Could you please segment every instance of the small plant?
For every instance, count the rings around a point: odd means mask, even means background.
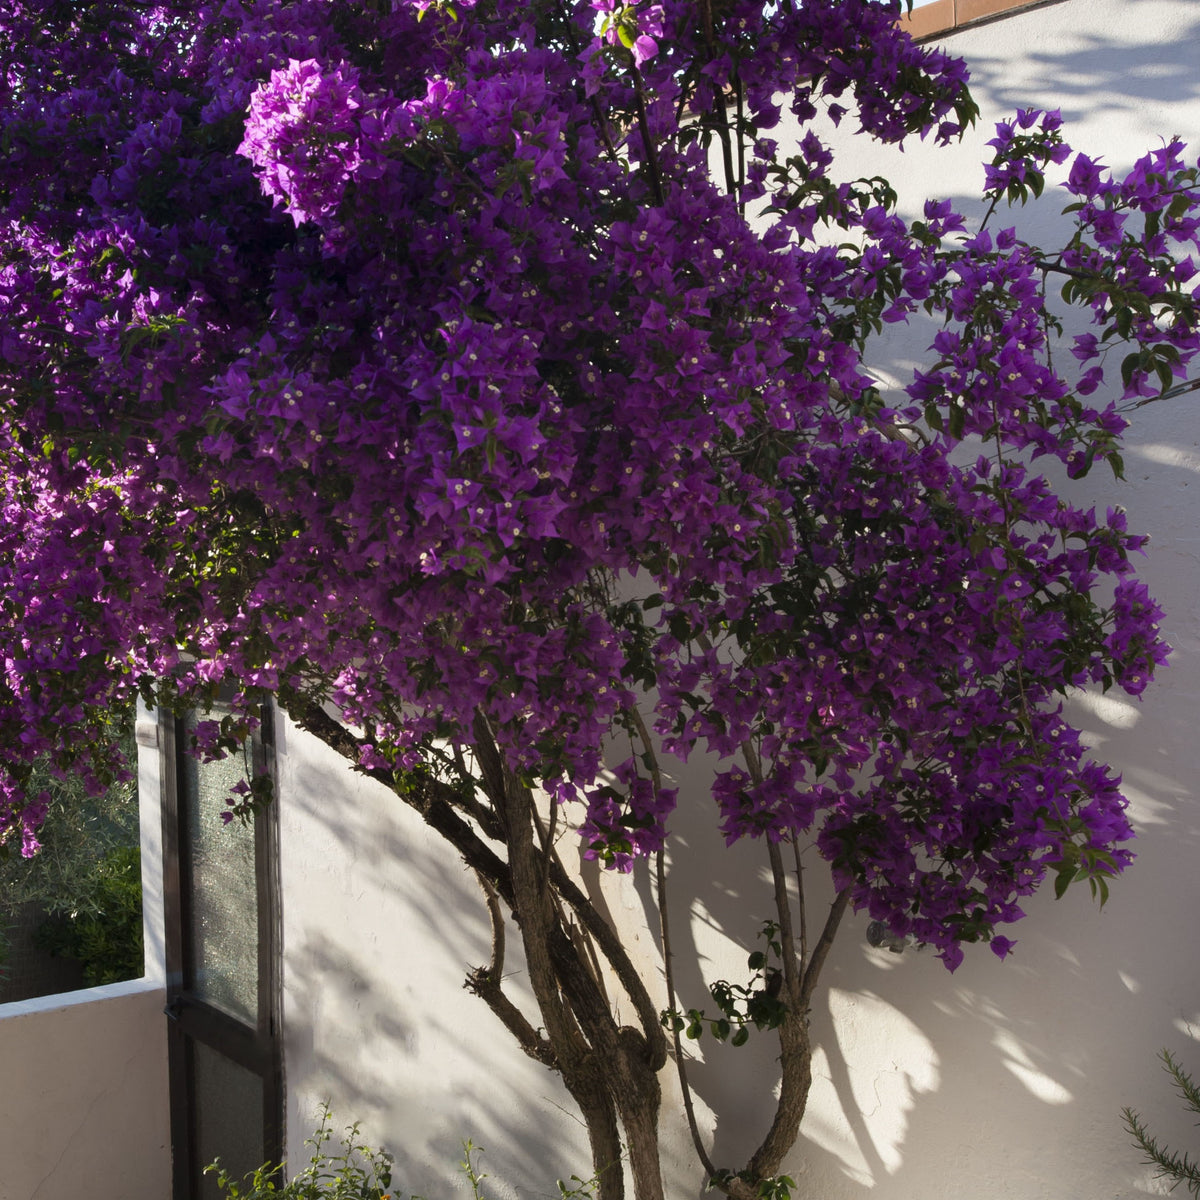
[[[315,1133],[304,1144],[312,1148],[308,1166],[287,1183],[283,1182],[284,1163],[264,1164],[238,1182],[216,1161],[205,1168],[205,1173],[215,1172],[217,1185],[226,1200],[379,1200],[391,1200],[391,1166],[394,1159],[387,1152],[369,1147],[358,1140],[359,1123],[348,1126],[340,1141],[341,1153],[330,1153],[325,1148],[333,1137],[329,1104],[322,1107],[321,1121]]]
[[[664,1010],[661,1015],[662,1024],[674,1033],[683,1033],[689,1039],[700,1039],[707,1025],[713,1037],[722,1042],[728,1039],[733,1046],[740,1046],[748,1042],[751,1026],[761,1030],[777,1028],[788,1015],[787,1005],[779,998],[784,976],[776,964],[782,960],[782,946],[779,940],[779,924],[768,920],[758,934],[766,942],[767,950],[753,952],[747,957],[748,969],[754,973],[747,987],[719,979],[708,989],[722,1016],[714,1019],[702,1010],[693,1008],[684,1013],[674,1009]]]
[[[284,1163],[265,1163],[239,1181],[221,1166],[219,1159],[205,1167],[204,1174],[215,1173],[217,1185],[224,1200],[403,1200],[400,1192],[391,1190],[393,1156],[385,1151],[374,1149],[358,1141],[359,1123],[348,1126],[340,1142],[341,1154],[331,1154],[324,1149],[332,1137],[331,1110],[327,1102],[322,1107],[320,1126],[304,1144],[312,1148],[309,1166],[288,1182],[284,1182]],[[481,1171],[473,1157],[481,1157],[485,1151],[468,1139],[463,1143],[464,1157],[457,1165],[470,1187],[473,1200],[488,1200],[482,1186],[488,1174]],[[597,1186],[596,1177],[586,1180],[572,1174],[570,1183],[557,1180],[561,1200],[593,1200]],[[421,1196],[411,1195],[408,1200],[425,1200]]]
[[[757,1200],[791,1200],[791,1190],[797,1185],[792,1177],[784,1175],[763,1178],[756,1181],[748,1172],[734,1172],[728,1169],[718,1169],[711,1174],[706,1185],[706,1190],[717,1189],[728,1192],[736,1180],[754,1186]]]
[[[1200,1163],[1190,1158],[1187,1153],[1179,1154],[1164,1147],[1148,1130],[1138,1113],[1127,1107],[1122,1110],[1124,1124],[1136,1144],[1144,1153],[1144,1162],[1157,1167],[1156,1177],[1171,1179],[1171,1191],[1183,1182],[1191,1196],[1200,1196]],[[1159,1056],[1188,1110],[1200,1117],[1200,1088],[1180,1065],[1168,1049],[1163,1049]]]
[[[595,1195],[599,1179],[595,1176],[585,1181],[580,1176],[572,1174],[570,1184],[563,1180],[556,1180],[560,1195],[560,1200],[591,1200]]]
[[[481,1157],[484,1152],[481,1148],[476,1148],[470,1138],[463,1143],[464,1153],[464,1158],[459,1165],[461,1170],[471,1187],[474,1200],[487,1200],[482,1190],[482,1181],[487,1177],[487,1173],[480,1173],[472,1161],[472,1153],[478,1153]]]

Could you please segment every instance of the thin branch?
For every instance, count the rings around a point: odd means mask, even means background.
[[[712,110],[716,130],[721,143],[723,168],[727,193],[735,196],[737,182],[734,172],[732,149],[724,93],[718,86],[714,91]],[[716,47],[712,8],[712,0],[701,0],[700,9],[709,64],[716,60]]]
[[[767,847],[772,876],[776,911],[779,922],[785,985],[789,1006],[799,1006],[801,981],[796,956],[790,901],[787,889],[787,878],[779,842],[767,838]]]
[[[554,1070],[564,1071],[551,1044],[537,1033],[513,1002],[504,994],[498,981],[492,979],[483,967],[471,972],[464,983],[464,987],[485,1002],[493,1013],[510,1032],[524,1053],[531,1058]]]
[[[532,809],[531,814],[538,833],[544,865],[543,876],[543,888],[549,887],[550,862],[557,857],[554,845],[555,828],[557,816],[557,802],[551,799],[549,821],[544,824],[535,804]]]
[[[811,1087],[812,1072],[807,1009],[802,990],[802,980],[797,961],[786,874],[779,842],[767,838],[767,846],[773,882],[776,913],[778,918],[785,991],[787,1002],[783,1019],[777,1028],[780,1051],[780,1088],[771,1125],[749,1162],[748,1169],[752,1178],[761,1179],[772,1175],[796,1139]],[[741,747],[752,782],[761,783],[763,779],[762,764],[750,740],[745,738]]]
[[[474,818],[486,836],[496,841],[503,840],[503,829],[498,815],[494,809],[480,803],[474,795],[465,790],[458,794],[458,803],[468,814]],[[454,748],[455,767],[465,788],[472,787],[475,781],[473,775],[468,768],[460,746],[456,744]]]
[[[651,780],[656,790],[662,790],[662,777],[654,747],[649,731],[638,708],[635,706],[627,712],[636,729],[646,756],[648,768],[651,774]]]
[[[716,1169],[704,1145],[696,1118],[692,1094],[685,1064],[685,1056],[679,1030],[672,1025],[672,1037],[674,1056],[688,1126],[697,1156],[707,1174],[711,1177],[715,1175]],[[666,875],[663,850],[656,852],[656,888],[663,953],[665,982],[669,1006],[673,1007],[676,1001],[666,893]]]
[[[635,84],[634,91],[636,116],[649,169],[651,184],[657,205],[662,208],[665,204],[665,195],[657,153],[651,138],[645,106],[641,74],[635,65],[632,69]]]
[[[668,910],[665,859],[664,851],[660,848],[655,855],[656,894],[664,967],[664,979],[669,1007],[673,1007],[677,999],[674,979]],[[688,1127],[698,1159],[708,1175],[714,1176],[716,1169],[704,1146],[695,1112],[692,1093],[686,1070],[685,1057],[679,1030],[672,1025],[672,1039],[675,1063]],[[635,706],[629,713],[644,748],[655,789],[661,789],[662,779],[652,739],[639,710]]]
[[[803,867],[799,845],[797,837],[794,833],[791,838],[798,895],[799,934],[800,950],[800,961],[802,966],[806,966],[808,961],[808,943],[805,896],[803,877]]]
[[[491,800],[503,824],[504,816],[505,773],[503,762],[486,716],[482,710],[477,709],[473,715],[472,730],[475,756],[480,768],[484,790]]]
[[[596,127],[610,161],[617,162],[619,158],[609,132],[607,122],[594,94],[589,99]],[[572,61],[578,61],[580,54],[579,44],[575,34],[575,25],[561,3],[556,6],[559,17],[563,25],[570,50]]]
[[[413,776],[403,789],[398,788],[395,775],[386,769],[362,767],[359,763],[360,744],[356,738],[313,701],[305,707],[289,713],[299,728],[313,735],[355,766],[358,772],[381,783],[417,812],[430,827],[452,845],[470,868],[489,880],[509,907],[513,907],[513,890],[509,867],[481,838],[478,833],[453,809],[460,799],[457,792],[447,784],[429,776]]]
[[[485,969],[488,976],[498,982],[502,979],[505,953],[505,927],[498,893],[484,876],[476,872],[476,877],[485,895],[485,902],[488,909],[491,926],[491,956],[489,966]]]
[[[558,1061],[551,1043],[540,1036],[514,1003],[503,993],[502,986],[505,945],[504,921],[498,893],[483,875],[476,871],[476,877],[484,893],[491,924],[492,938],[491,959],[487,967],[476,968],[465,978],[464,987],[483,1000],[514,1037],[521,1049],[530,1057],[553,1069],[558,1069]]]
[[[850,888],[842,889],[837,895],[832,905],[823,929],[813,952],[811,961],[806,966],[801,987],[801,1003],[805,1008],[809,1007],[820,973],[828,954],[841,921],[848,907],[850,896]]]
[[[1200,378],[1177,386],[1154,396],[1141,399],[1131,404],[1123,406],[1117,411],[1131,411],[1159,401],[1173,399],[1192,391],[1200,389]]]
[[[570,921],[560,914],[566,928],[568,936],[581,960],[588,968],[595,986],[605,1001],[611,1005],[604,979],[603,969],[593,940],[578,922]]]
[[[735,91],[736,113],[737,156],[738,162],[737,166],[738,176],[737,181],[738,189],[736,195],[739,212],[744,215],[745,209],[745,202],[743,198],[743,190],[746,178],[745,161],[745,149],[743,133],[745,126],[744,103],[744,91],[740,78],[735,68],[733,83]]]
[[[1097,278],[1097,271],[1078,268],[1071,268],[1063,265],[1059,262],[1054,262],[1036,257],[1033,264],[1044,273],[1053,273],[1065,275],[1075,278]]]
[[[640,976],[629,957],[625,947],[610,925],[600,915],[592,903],[568,875],[557,859],[551,863],[551,880],[556,890],[591,936],[635,1008],[645,1038],[650,1062],[656,1070],[666,1062],[667,1041],[659,1019],[658,1012]]]

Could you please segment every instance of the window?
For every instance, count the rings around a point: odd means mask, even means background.
[[[266,1161],[278,1162],[282,1156],[282,1092],[277,951],[278,891],[274,806],[256,814],[250,823],[225,825],[222,818],[232,785],[246,776],[247,764],[235,757],[204,764],[181,750],[197,721],[191,714],[183,720],[163,716],[164,790],[164,892],[167,939],[167,1005],[175,1200],[212,1200],[218,1195],[214,1176],[202,1172],[215,1157],[238,1178]],[[251,748],[253,770],[271,766],[271,727],[268,715]],[[219,706],[208,718],[223,715]]]

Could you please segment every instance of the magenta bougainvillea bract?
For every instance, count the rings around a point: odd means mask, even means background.
[[[666,0],[654,6],[602,0],[392,0],[381,3],[8,0],[0,19],[0,824],[31,852],[44,801],[23,788],[37,757],[102,782],[120,768],[101,732],[107,711],[138,694],[180,709],[234,688],[235,719],[199,724],[197,754],[228,753],[264,702],[331,704],[363,737],[362,766],[418,772],[468,744],[483,712],[512,771],[543,786],[576,824],[588,853],[620,868],[664,845],[676,805],[709,805],[726,839],[811,837],[856,906],[958,963],[963,942],[986,941],[1003,957],[1022,902],[1046,878],[1106,880],[1128,862],[1131,831],[1117,776],[1090,755],[1061,707],[1071,688],[1114,685],[1137,697],[1167,655],[1121,511],[1078,506],[1072,480],[1119,463],[1123,406],[1179,384],[1198,345],[1193,300],[1200,191],[1181,144],[1164,143],[1120,178],[1068,147],[1056,113],[1024,111],[998,128],[982,184],[987,218],[967,222],[937,197],[914,222],[899,217],[885,181],[843,179],[829,146],[834,125],[863,138],[952,140],[974,116],[962,65],[897,28],[898,5],[864,0]],[[871,370],[875,336],[907,320],[929,349],[902,391],[885,391]],[[1072,208],[1065,245],[1049,253],[1022,240],[1009,205],[1044,191]],[[710,796],[672,787],[671,760],[712,755]],[[666,776],[647,770],[637,721],[658,741]],[[1067,306],[1082,331],[1050,353]],[[260,798],[252,779],[234,808]]]

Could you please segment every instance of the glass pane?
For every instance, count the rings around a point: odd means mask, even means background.
[[[196,1159],[197,1195],[201,1200],[221,1200],[222,1193],[217,1189],[215,1172],[200,1176],[204,1168],[218,1158],[223,1168],[238,1181],[264,1163],[263,1118],[263,1080],[198,1041],[191,1046]]]
[[[258,904],[253,826],[234,821],[226,825],[220,817],[226,811],[232,785],[246,777],[246,764],[240,755],[212,763],[201,763],[186,754],[182,754],[184,804],[191,880],[189,985],[196,997],[255,1027],[258,1019]],[[184,726],[188,735],[195,726],[195,717],[189,717]]]

